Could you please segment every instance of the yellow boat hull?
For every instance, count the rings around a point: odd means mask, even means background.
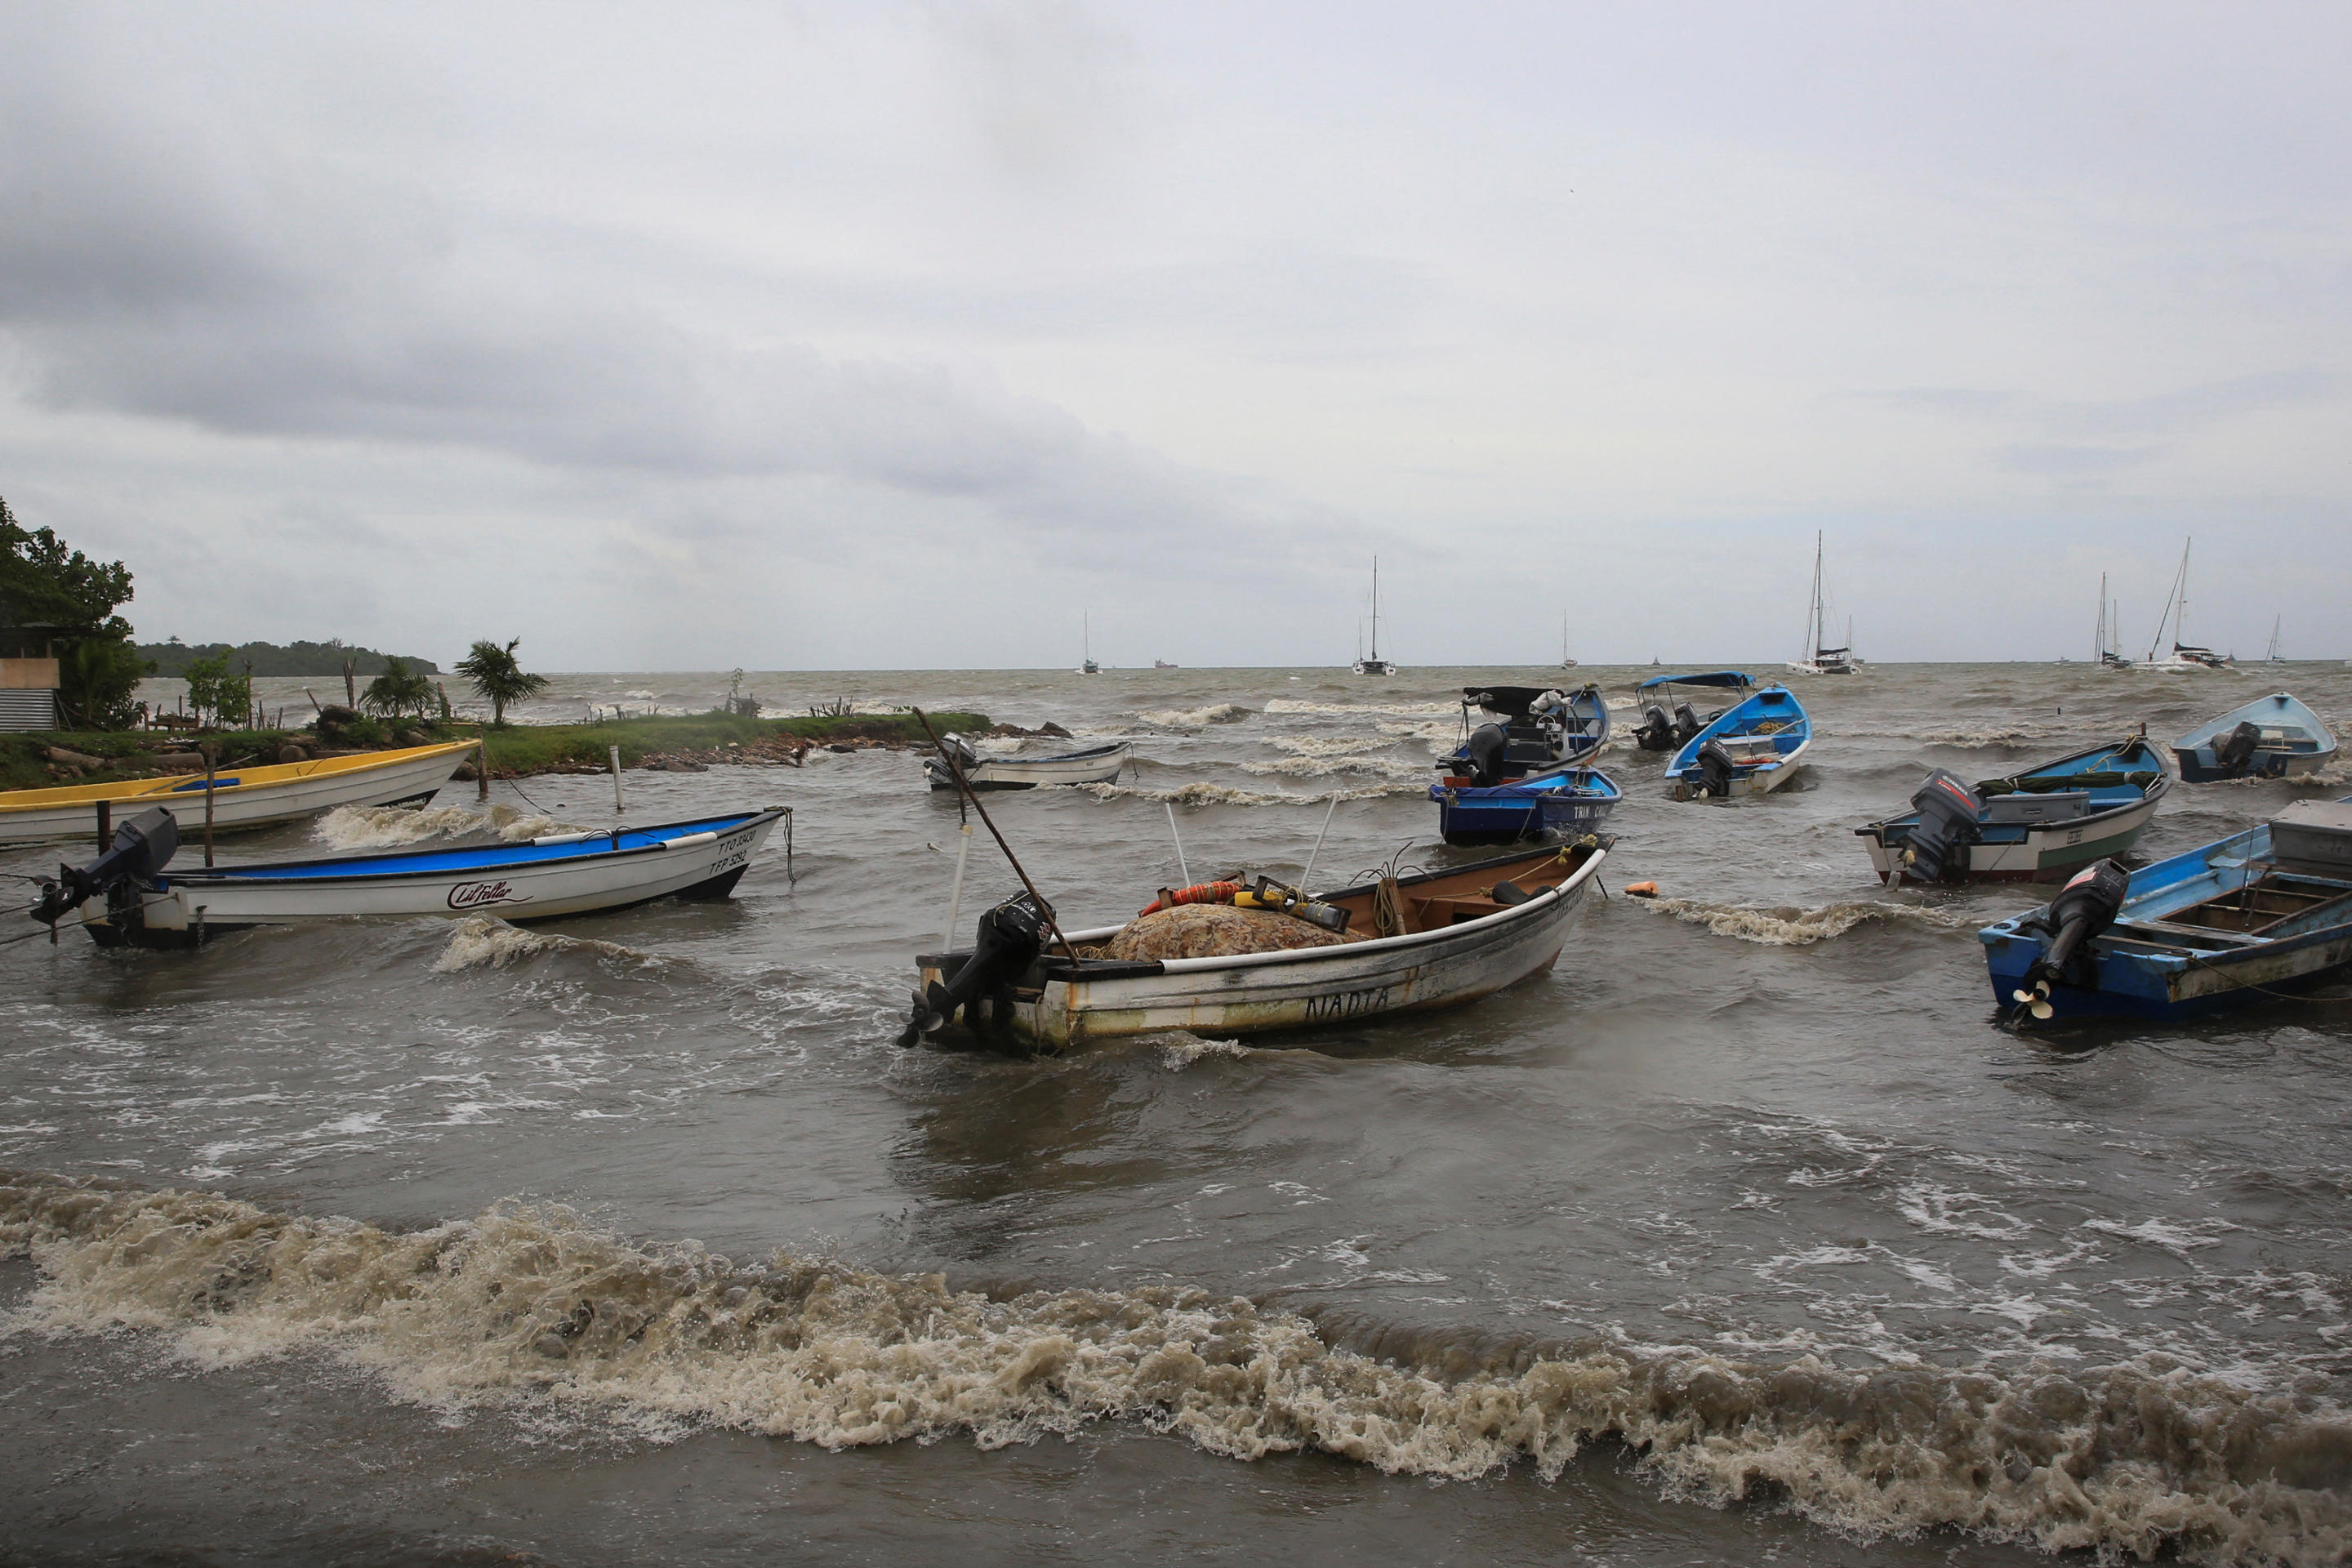
[[[476,748],[469,741],[294,763],[220,770],[210,792],[215,830],[258,828],[313,816],[344,805],[379,805],[427,797],[443,785]],[[0,845],[96,836],[99,803],[109,803],[114,820],[160,805],[173,811],[185,836],[200,832],[205,816],[205,775],[194,773],[152,779],[0,793]]]

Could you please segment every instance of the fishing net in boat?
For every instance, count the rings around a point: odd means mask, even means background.
[[[1368,940],[1363,934],[1340,935],[1295,917],[1274,910],[1242,909],[1222,904],[1189,904],[1139,916],[1101,946],[1102,957],[1128,961],[1221,956],[1322,947]]]

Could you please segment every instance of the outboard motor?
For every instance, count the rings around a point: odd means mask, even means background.
[[[1507,734],[1503,725],[1483,724],[1473,731],[1464,748],[1464,757],[1469,764],[1473,784],[1477,787],[1491,787],[1502,782],[1508,745]]]
[[[80,868],[61,865],[58,879],[41,880],[41,894],[30,912],[31,919],[51,926],[91,898],[104,896],[110,911],[127,913],[140,906],[142,891],[150,889],[178,847],[177,824],[170,811],[159,805],[119,825],[108,850]]]
[[[1677,705],[1674,711],[1674,740],[1677,746],[1686,743],[1703,731],[1705,726],[1687,701]]]
[[[952,977],[915,994],[911,1016],[897,1044],[908,1047],[944,1027],[961,1009],[966,1009],[967,1024],[978,1028],[978,1002],[991,1000],[1000,1021],[1010,1005],[1010,987],[1043,952],[1051,929],[1052,910],[1024,891],[988,910],[979,921],[974,951]]]
[[[2242,721],[2216,743],[2214,750],[2217,767],[2226,777],[2242,777],[2249,770],[2261,739],[2259,728],[2251,721]]]
[[[961,771],[968,782],[981,760],[975,750],[961,733],[950,732],[940,739],[942,746],[953,758],[956,767]],[[950,789],[955,788],[955,780],[946,763],[934,755],[925,760],[926,770],[936,788]]]
[[[1967,869],[1969,847],[1978,840],[1982,801],[1958,775],[1941,768],[1933,770],[1911,799],[1919,819],[1908,831],[1896,863],[1903,879],[1923,882],[1959,880]]]
[[[1676,744],[1675,725],[1663,706],[1654,702],[1643,706],[1643,722],[1632,732],[1642,750],[1661,752],[1674,750]]]
[[[1695,762],[1701,777],[1701,794],[1708,797],[1726,798],[1731,795],[1733,783],[1738,774],[1733,755],[1717,741],[1709,741],[1700,748]]]
[[[2014,1000],[2039,1020],[2048,1020],[2055,1012],[2048,999],[2053,985],[2066,982],[2071,968],[2089,969],[2090,960],[2082,951],[2085,943],[2113,924],[2128,890],[2129,874],[2114,859],[2104,859],[2075,874],[2043,910],[2019,929],[2037,931],[2053,938],[2042,958],[2027,971],[2025,987],[2013,993]],[[2093,978],[2084,973],[2076,977],[2087,983]]]

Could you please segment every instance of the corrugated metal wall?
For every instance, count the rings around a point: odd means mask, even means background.
[[[0,689],[0,731],[44,731],[58,728],[54,692],[41,689]]]

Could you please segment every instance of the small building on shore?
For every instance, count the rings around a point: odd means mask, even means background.
[[[0,658],[0,731],[53,731],[58,724],[59,661],[55,658]]]

